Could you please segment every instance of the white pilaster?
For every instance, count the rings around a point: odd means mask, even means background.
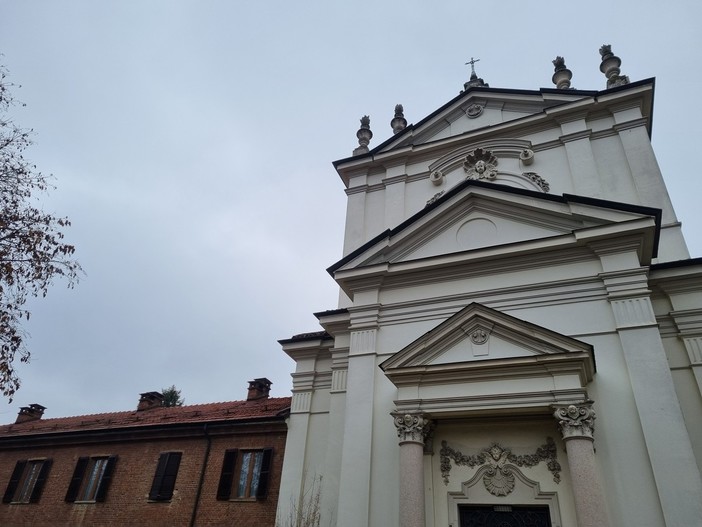
[[[371,445],[373,426],[373,399],[376,367],[375,352],[376,329],[351,331],[351,336],[349,353],[343,445],[342,449],[338,507],[338,527],[367,527],[369,523],[369,498],[371,475]]]
[[[645,297],[610,299],[637,408],[666,524],[670,526],[685,525],[702,525],[702,483],[666,357],[649,298]]]

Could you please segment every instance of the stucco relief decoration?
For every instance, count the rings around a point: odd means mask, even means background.
[[[550,188],[550,184],[535,172],[523,172],[521,176],[530,180],[534,183],[544,192],[549,192]]]
[[[472,104],[467,108],[465,112],[467,116],[468,117],[472,119],[478,117],[482,114],[484,109],[482,105],[474,103],[475,104]]]
[[[591,403],[584,403],[579,405],[571,405],[556,409],[554,416],[557,420],[564,439],[574,438],[576,437],[593,439],[594,429],[594,421],[596,416]]]
[[[433,428],[432,423],[425,414],[401,414],[399,415],[394,415],[394,423],[397,429],[397,433],[401,442],[408,441],[423,443],[426,436],[430,434]]]
[[[477,148],[467,156],[463,166],[468,179],[487,180],[491,181],[495,179],[497,175],[497,168],[498,160],[489,150],[485,150],[481,148]]]
[[[548,469],[553,475],[553,480],[559,484],[561,467],[557,459],[557,450],[554,440],[548,436],[545,444],[537,448],[534,453],[519,455],[514,454],[508,449],[503,447],[496,443],[474,455],[467,455],[448,446],[447,442],[443,440],[440,455],[440,467],[444,483],[448,486],[452,460],[456,466],[467,466],[471,468],[487,466],[482,480],[487,491],[496,496],[506,496],[512,492],[515,484],[514,467],[533,467],[544,461]]]
[[[426,206],[428,206],[432,204],[438,200],[444,193],[446,191],[442,191],[438,193],[437,193],[431,198],[426,202]]]
[[[470,338],[473,343],[479,345],[486,343],[489,337],[488,332],[482,328],[477,328],[470,334]]]

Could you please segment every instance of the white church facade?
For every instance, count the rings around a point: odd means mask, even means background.
[[[408,126],[398,105],[391,138],[369,150],[370,129],[364,119],[354,156],[335,162],[348,198],[343,258],[328,269],[341,290],[339,309],[315,313],[323,330],[280,341],[284,350],[295,362],[292,405],[280,493],[279,518],[302,518],[310,508],[319,509],[319,524],[343,527],[479,527],[490,526],[581,527],[701,526],[702,514],[702,258],[690,258],[650,142],[654,80],[631,82],[618,71],[619,59],[603,45],[601,69],[608,81],[602,92],[569,89],[570,73],[561,59],[555,60],[554,88],[535,91],[489,88],[474,73],[461,94],[416,124]]]

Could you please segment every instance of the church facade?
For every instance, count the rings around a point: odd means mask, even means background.
[[[400,105],[392,122],[393,136],[369,150],[369,122],[363,119],[354,156],[334,163],[348,196],[343,258],[327,269],[341,289],[339,308],[316,314],[322,330],[280,341],[285,352],[297,362],[277,518],[296,518],[301,525],[436,527],[523,525],[559,527],[702,526],[702,258],[690,258],[651,145],[654,79],[631,82],[619,72],[619,59],[605,46],[600,50],[607,88],[598,92],[569,89],[570,73],[562,59],[555,60],[554,88],[535,91],[489,88],[474,72],[462,93],[416,124],[407,126]]]

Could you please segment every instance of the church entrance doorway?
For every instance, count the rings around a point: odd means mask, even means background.
[[[551,527],[549,508],[546,506],[522,506],[493,505],[489,506],[463,506],[459,507],[460,527]]]

